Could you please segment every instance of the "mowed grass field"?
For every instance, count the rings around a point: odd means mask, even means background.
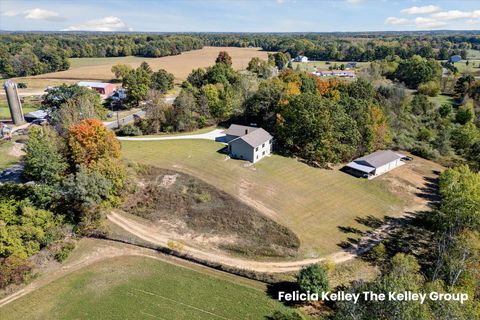
[[[254,206],[268,216],[295,232],[301,241],[300,255],[304,257],[316,257],[335,252],[341,248],[337,245],[353,235],[343,233],[338,227],[353,227],[363,230],[367,228],[354,220],[370,216],[382,218],[386,215],[395,215],[401,213],[405,202],[388,191],[388,184],[381,178],[370,181],[355,178],[337,170],[326,170],[313,168],[289,158],[276,155],[266,158],[252,166],[248,162],[237,160],[225,160],[225,155],[218,152],[224,145],[216,142],[205,140],[169,140],[165,141],[122,141],[123,154],[125,158],[144,163],[185,172],[195,176],[233,195]]]
[[[27,83],[32,79],[45,79],[56,80],[60,79],[73,80],[89,80],[108,81],[114,78],[111,68],[112,66],[120,63],[129,65],[135,68],[139,66],[143,61],[147,62],[152,68],[155,71],[161,68],[166,70],[174,74],[177,82],[183,81],[193,69],[210,66],[214,64],[217,56],[220,51],[227,51],[232,58],[234,68],[239,70],[246,69],[249,61],[254,57],[258,57],[267,60],[267,52],[262,51],[258,48],[215,47],[205,47],[202,49],[185,52],[179,55],[156,58],[149,58],[129,56],[125,57],[93,58],[74,58],[70,59],[71,66],[69,70],[58,72],[44,74],[32,77],[22,78],[22,81]]]
[[[263,290],[239,284],[168,263],[144,257],[124,256],[98,262],[48,284],[9,304],[0,309],[2,320],[15,319],[158,319],[194,320],[229,319],[263,319],[271,314],[276,310],[285,311],[289,309],[266,295]]]

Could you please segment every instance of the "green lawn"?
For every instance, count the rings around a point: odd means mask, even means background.
[[[297,234],[301,242],[300,252],[302,256],[318,256],[338,251],[338,244],[353,235],[340,232],[339,227],[355,227],[365,231],[366,227],[356,222],[354,218],[370,216],[381,217],[401,213],[404,202],[389,192],[385,181],[381,178],[369,181],[352,177],[337,170],[326,170],[313,168],[289,158],[276,155],[266,158],[253,166],[242,160],[225,160],[225,155],[217,152],[224,145],[212,141],[202,140],[177,140],[175,141],[122,141],[123,154],[128,159],[165,168],[182,171],[193,175],[255,206],[280,223],[288,227]]]
[[[171,264],[149,258],[131,256],[114,258],[96,263],[57,280],[7,305],[0,310],[2,320],[15,319],[174,319],[178,320],[203,319],[207,320],[222,319],[263,319],[277,310],[285,311],[289,309],[267,296],[263,290],[221,279]]]
[[[476,76],[480,75],[480,59],[475,59],[477,60],[469,60],[469,64],[467,67],[466,60],[463,60],[454,64],[455,67],[457,67],[458,71],[463,74],[464,73],[472,74]]]
[[[450,96],[444,95],[439,95],[435,97],[429,97],[429,100],[432,102],[436,103],[440,106],[446,104],[451,104],[451,105],[455,104],[455,103],[454,99]]]
[[[467,53],[467,59],[480,59],[480,50],[469,49]]]
[[[11,149],[13,142],[12,141],[9,141],[5,142],[0,142],[0,170],[2,170],[18,162],[17,158],[8,154]]]
[[[8,105],[6,101],[0,101],[0,119],[5,119],[3,120],[11,119],[10,111]],[[38,104],[30,103],[23,103],[22,107],[24,114],[34,111],[38,110],[39,106]]]

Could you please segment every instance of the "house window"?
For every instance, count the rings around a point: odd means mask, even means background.
[[[258,151],[259,149],[259,147],[256,147],[255,151]]]
[[[263,149],[265,147],[265,143],[263,143],[262,146]]]
[[[265,155],[265,151],[263,151],[262,153],[263,157]]]

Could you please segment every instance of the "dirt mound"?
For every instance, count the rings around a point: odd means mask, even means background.
[[[298,237],[287,228],[277,223],[236,198],[198,179],[183,173],[151,167],[142,169],[138,175],[139,181],[139,189],[125,201],[122,209],[127,212],[169,227],[176,233],[182,235],[189,235],[189,239],[212,245],[217,248],[243,255],[252,256],[295,256],[300,244]]]

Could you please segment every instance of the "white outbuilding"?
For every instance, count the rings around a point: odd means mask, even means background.
[[[409,158],[402,154],[395,152],[391,150],[380,150],[373,153],[363,157],[354,160],[346,165],[346,168],[353,174],[372,179],[402,165],[406,162],[402,161]]]

